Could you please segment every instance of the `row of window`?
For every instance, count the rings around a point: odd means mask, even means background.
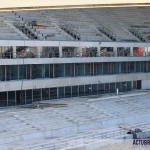
[[[27,65],[5,65],[0,66],[0,81],[18,80],[23,79],[29,79],[48,78],[68,77],[83,76],[88,76],[101,75],[114,74],[127,73],[146,72],[150,72],[150,62],[101,62],[99,63],[81,63],[61,64],[39,64],[33,65],[35,64]]]
[[[36,101],[47,100],[55,99],[60,98],[65,98],[82,96],[91,95],[103,94],[110,93],[115,93],[117,88],[119,89],[119,92],[123,92],[130,91],[134,89],[141,89],[141,81],[132,81],[134,82],[129,81],[127,82],[108,83],[102,84],[97,84],[74,86],[58,87],[50,88],[36,89],[24,90],[20,91],[16,91],[0,92],[0,107],[9,106],[11,106],[23,104],[28,104]]]

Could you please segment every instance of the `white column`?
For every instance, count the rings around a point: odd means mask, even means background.
[[[130,47],[130,56],[133,56],[133,47]]]
[[[100,56],[100,51],[101,47],[99,45],[97,48],[97,56]]]
[[[0,46],[0,57],[2,57],[2,46]]]
[[[16,46],[13,46],[13,58],[16,58]]]
[[[150,56],[150,47],[147,47],[147,55]]]
[[[145,56],[149,55],[148,54],[148,47],[145,47],[143,48],[145,52]]]
[[[117,47],[113,47],[114,54],[117,58],[118,55],[117,54]]]
[[[143,46],[142,50],[143,48],[143,56],[146,56],[146,51],[147,51]]]
[[[38,46],[37,49],[37,58],[40,58],[42,56],[42,52],[43,50],[41,46]]]
[[[82,57],[82,47],[78,47],[77,50],[77,55],[80,57]]]
[[[62,46],[59,46],[59,57],[63,57],[62,52]]]

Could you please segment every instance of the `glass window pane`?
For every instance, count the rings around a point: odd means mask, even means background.
[[[27,65],[27,79],[31,79],[31,69],[32,65]]]
[[[137,83],[137,89],[141,89],[141,80],[138,80]]]
[[[115,93],[116,91],[115,83],[110,83],[110,93]]]
[[[26,65],[19,65],[19,79],[26,79]]]
[[[130,62],[126,62],[126,73],[130,73]]]
[[[16,104],[19,105],[24,105],[25,103],[25,91],[16,91]]]
[[[71,88],[72,87],[69,86],[65,87],[65,97],[68,98],[66,97],[71,97]]]
[[[64,64],[56,64],[55,67],[55,77],[64,77]]]
[[[35,65],[32,65],[32,79],[42,78],[43,76],[43,65],[39,64]]]
[[[141,62],[136,62],[136,72],[141,72]]]
[[[7,92],[0,92],[0,107],[8,106],[7,105]]]
[[[109,74],[109,63],[108,62],[104,62],[103,65],[103,74]]]
[[[11,68],[11,80],[17,80],[18,78],[18,65],[12,65]]]
[[[122,83],[118,82],[116,84],[116,90],[117,88],[119,92],[120,92],[124,91],[122,89]]]
[[[114,72],[115,74],[119,74],[120,73],[120,69],[121,63],[117,62],[115,62],[114,65]]]
[[[109,83],[105,83],[105,93],[110,93],[110,90]]]
[[[53,78],[54,77],[53,73],[54,73],[53,69],[54,71],[54,65],[52,64],[50,64],[50,78]]]
[[[1,66],[1,80],[4,81],[5,81],[5,66]]]
[[[127,91],[131,91],[132,90],[131,86],[131,82],[127,82]]]
[[[74,76],[74,64],[65,64],[65,77],[69,76],[70,77]]]
[[[105,89],[104,88],[104,84],[98,84],[98,94],[104,94]]]
[[[49,78],[49,64],[45,64],[45,78]]]
[[[91,75],[91,63],[85,63],[85,75]]]
[[[102,63],[94,63],[94,75],[101,75],[103,70],[102,67]]]
[[[135,71],[135,62],[130,62],[130,73],[134,73]]]
[[[98,93],[97,84],[93,84],[92,87],[92,95],[96,95]]]
[[[8,94],[8,106],[12,106],[16,105],[15,96],[15,91],[9,91]]]
[[[84,96],[84,87],[85,86],[81,85],[79,87],[79,96]]]
[[[42,91],[42,100],[49,100],[49,88],[43,88]]]
[[[85,85],[85,95],[91,95],[92,91],[92,89],[91,85]]]
[[[33,101],[41,101],[41,89],[34,89],[33,92]]]
[[[126,92],[127,90],[127,83],[126,82],[122,82],[122,88],[123,92]]]
[[[114,74],[114,63],[113,62],[109,62],[109,74]]]
[[[59,93],[58,97],[59,95],[59,98],[64,98],[65,97],[64,88],[64,87],[59,87],[58,89]]]
[[[28,104],[32,103],[32,90],[26,90],[26,104]]]
[[[76,69],[75,75],[78,76],[84,76],[84,64],[83,63],[81,64],[80,62],[79,64],[75,64],[75,71]]]
[[[148,63],[147,61],[147,67],[149,73],[150,71],[150,60]]]
[[[11,66],[6,66],[6,81],[12,80],[11,79]]]
[[[147,72],[147,66],[146,62],[141,62],[141,72]]]
[[[126,73],[127,71],[126,66],[126,62],[121,62],[121,73]]]
[[[50,99],[57,99],[57,88],[50,88]]]
[[[78,86],[72,86],[72,97],[77,97],[78,95]]]

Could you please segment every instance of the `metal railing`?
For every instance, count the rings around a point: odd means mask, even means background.
[[[28,148],[30,150],[34,149],[39,150],[46,150],[44,149],[51,150],[55,150],[62,149],[66,150],[70,148],[76,148],[82,146],[84,146],[90,144],[99,143],[103,143],[104,141],[117,138],[119,140],[118,138],[124,138],[127,134],[128,130],[120,128],[110,131],[102,132],[93,132],[81,134],[76,135],[68,136],[65,138],[60,139],[59,137],[59,142],[55,142],[48,140],[47,142],[39,143],[37,141],[37,143],[33,145],[25,146],[24,148],[20,148],[16,150],[26,150]],[[150,123],[148,122],[149,123],[145,123],[137,125],[131,125],[132,128],[136,129],[138,126],[144,133],[144,131],[148,131],[150,128]]]
[[[103,132],[99,133],[95,132],[94,134],[94,132],[76,135],[69,136],[65,138],[60,139],[59,142],[55,142],[48,140],[47,142],[39,143],[37,142],[36,144],[32,145],[26,146],[23,148],[16,149],[19,150],[24,150],[28,149],[32,150],[33,149],[40,150],[44,150],[46,149],[51,150],[55,150],[62,149],[66,150],[70,148],[77,148],[77,147],[85,145],[90,144],[101,142],[104,140],[114,139],[116,137],[122,137],[126,135],[126,130],[122,129],[118,129],[111,131],[107,132]]]
[[[57,57],[62,58],[75,57],[143,57],[150,56],[150,53],[148,53],[145,55],[140,55],[135,52],[134,51],[133,56],[130,55],[130,53],[124,52],[120,52],[114,53],[116,52],[101,51],[100,53],[89,51],[91,52],[61,52],[63,53],[55,52],[28,52],[22,51],[20,52],[15,53],[11,52],[1,52],[0,55],[0,59],[8,59],[25,58],[59,58]]]

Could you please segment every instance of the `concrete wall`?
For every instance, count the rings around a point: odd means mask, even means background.
[[[87,63],[92,62],[90,63],[95,62],[120,62],[127,61],[125,62],[132,61],[150,61],[150,57],[85,57],[87,58],[83,57],[75,57],[71,58],[32,58],[16,59],[0,59],[0,65],[15,65],[19,64],[17,65],[26,64],[53,64],[70,63]]]
[[[142,80],[142,89],[150,89],[150,80]]]
[[[70,86],[77,85],[96,84],[100,83],[120,82],[127,81],[146,80],[149,80],[150,78],[150,73],[135,73],[131,74],[127,74],[111,75],[93,76],[74,77],[60,78],[54,78],[56,79],[49,78],[43,79],[27,80],[11,81],[7,81],[1,82],[0,87],[0,91],[5,91],[20,90],[22,86],[23,91],[24,90],[29,89],[48,88],[53,87]],[[22,83],[23,81],[23,85]]]
[[[37,41],[31,40],[0,40],[0,46],[36,46],[34,47],[43,46],[50,46],[55,47],[64,46],[81,47],[88,46],[95,47],[99,47],[97,46],[102,47],[150,47],[150,43],[146,43],[145,41],[144,43],[140,42],[142,43],[138,42],[140,43],[134,42],[89,42],[73,41],[39,41],[35,40]]]

